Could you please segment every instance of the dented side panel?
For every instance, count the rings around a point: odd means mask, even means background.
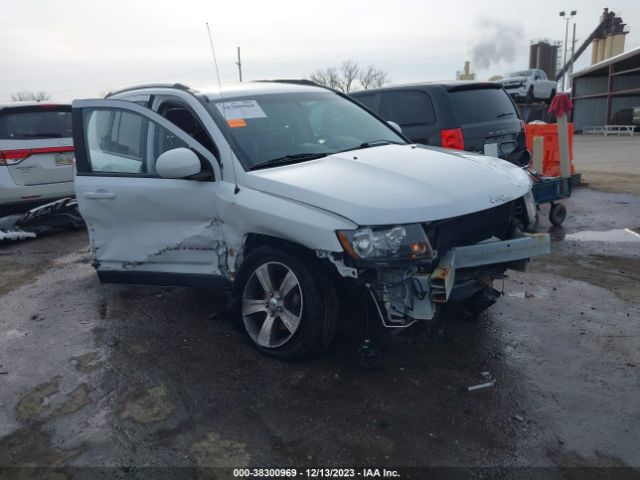
[[[244,253],[245,240],[248,234],[260,234],[292,242],[312,250],[321,250],[329,252],[343,252],[336,235],[336,230],[357,228],[354,223],[344,218],[323,210],[241,186],[236,195],[231,184],[226,183],[220,186],[220,196],[218,200],[221,216],[223,234],[228,246],[228,272],[231,279],[241,263]]]
[[[136,271],[190,274],[217,274],[232,280],[242,261],[244,244],[248,234],[255,233],[290,241],[313,250],[342,251],[334,230],[356,228],[352,222],[324,211],[242,187],[235,193],[235,185],[228,182],[201,182],[148,178],[98,177],[84,177],[77,195],[102,189],[113,192],[116,198],[88,200],[80,203],[81,211],[86,220],[99,271]]]
[[[88,193],[102,190],[113,194],[113,198],[99,199],[85,199],[79,203],[82,215],[86,219],[92,245],[99,270],[133,270],[182,273],[219,274],[226,269],[226,247],[216,201],[219,184],[210,182],[200,182],[154,178],[98,177],[85,176],[76,187],[78,196],[82,198]]]

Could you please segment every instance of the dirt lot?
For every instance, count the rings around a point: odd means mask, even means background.
[[[631,136],[578,135],[574,136],[574,162],[576,171],[582,173],[583,179],[593,187],[605,191],[613,192],[630,193],[640,196],[640,135]]]
[[[415,467],[431,466],[498,467],[489,478],[515,478],[515,470],[501,467],[543,466],[537,478],[638,478],[640,459],[640,243],[623,228],[640,228],[640,197],[580,188],[568,202],[569,217],[564,228],[550,228],[546,218],[540,227],[553,233],[553,254],[533,261],[529,273],[511,272],[501,288],[505,293],[480,324],[467,324],[451,318],[446,335],[408,341],[377,336],[376,345],[384,352],[383,366],[372,371],[359,367],[354,356],[362,336],[346,317],[336,345],[323,357],[307,363],[284,363],[266,358],[251,348],[227,318],[212,315],[224,302],[207,292],[187,289],[100,285],[90,265],[85,233],[77,231],[0,248],[0,465],[54,465],[45,478],[230,478],[206,466]],[[483,382],[482,371],[489,371],[498,380],[493,388],[469,393],[465,387]],[[561,469],[559,467],[615,467],[608,471]],[[111,467],[104,476],[77,467]],[[408,471],[406,478],[435,478],[420,471]],[[5,478],[16,478],[19,471],[5,470]],[[150,467],[132,475],[131,465]],[[191,467],[169,472],[154,467]]]

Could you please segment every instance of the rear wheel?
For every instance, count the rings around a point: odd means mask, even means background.
[[[566,207],[561,203],[555,203],[551,205],[549,216],[550,221],[553,225],[560,226],[564,221],[566,219],[567,213]]]
[[[262,247],[251,253],[245,262],[239,280],[242,284],[240,303],[240,319],[246,333],[253,345],[266,354],[283,359],[298,359],[312,356],[320,353],[328,348],[335,334],[337,319],[337,301],[335,291],[320,268],[310,268],[309,263],[273,247]]]

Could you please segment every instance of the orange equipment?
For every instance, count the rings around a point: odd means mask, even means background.
[[[543,172],[538,172],[545,176],[553,177],[557,177],[561,176],[560,165],[560,157],[558,141],[558,129],[557,124],[525,124],[527,150],[533,151],[533,138],[540,135],[544,138],[543,161]],[[575,174],[575,168],[573,162],[573,134],[574,132],[573,123],[568,123],[569,143],[570,167],[571,174]]]

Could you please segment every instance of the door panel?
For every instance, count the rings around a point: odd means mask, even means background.
[[[160,178],[155,171],[155,161],[161,152],[178,147],[187,147],[196,152],[202,160],[204,168],[213,171],[214,179],[220,179],[220,172],[216,158],[191,137],[159,115],[144,107],[121,100],[74,101],[74,135],[78,169],[75,185],[80,210],[87,224],[99,272],[145,272],[220,275],[226,251],[217,209],[219,182]]]
[[[84,176],[78,178],[76,189],[81,213],[86,220],[100,270],[134,270],[163,272],[208,274],[219,273],[219,254],[224,254],[224,248],[218,252],[218,247],[224,245],[215,199],[215,183],[184,180],[124,177]],[[186,182],[190,184],[188,188],[183,187]]]

